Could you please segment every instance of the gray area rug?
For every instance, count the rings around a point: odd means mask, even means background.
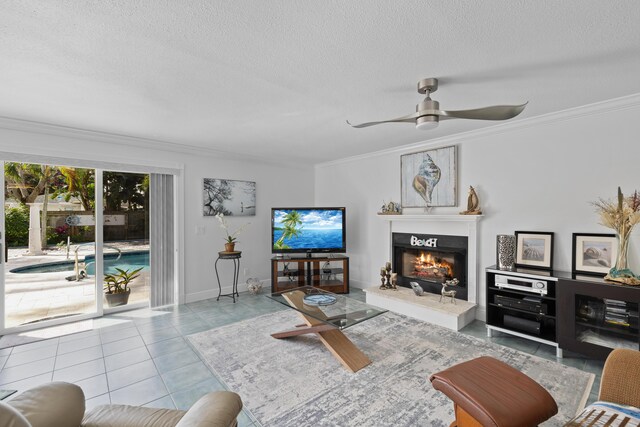
[[[560,409],[559,414],[543,426],[559,426],[572,417],[584,404],[592,386],[595,375],[427,323],[390,312],[347,329],[345,333],[374,363],[354,374],[347,372],[315,336],[304,336],[283,340],[272,339],[271,333],[289,329],[301,320],[293,310],[274,313],[188,336],[190,343],[230,389],[240,394],[245,406],[263,426],[372,426],[449,426],[453,418],[453,405],[447,397],[433,389],[428,379],[430,375],[460,362],[483,355],[496,357],[522,371],[543,385],[554,397]],[[518,409],[514,408],[516,418]]]

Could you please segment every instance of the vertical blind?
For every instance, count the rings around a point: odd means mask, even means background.
[[[151,173],[150,178],[150,261],[151,278],[150,301],[151,308],[175,303],[177,290],[175,279],[174,250],[175,246],[174,237],[174,176],[167,174],[157,174]]]

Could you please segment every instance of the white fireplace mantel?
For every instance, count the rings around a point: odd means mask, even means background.
[[[389,223],[389,228],[387,246],[389,249],[389,259],[392,259],[392,233],[396,232],[407,233],[412,233],[466,236],[468,239],[468,258],[467,273],[468,301],[477,304],[478,290],[478,258],[477,254],[478,242],[478,223],[484,215],[455,215],[403,214],[401,215],[378,215],[379,218]]]
[[[409,214],[391,215],[379,214],[379,218],[389,222],[398,221],[410,221],[443,222],[460,222],[477,223],[484,215],[440,215],[418,214]]]

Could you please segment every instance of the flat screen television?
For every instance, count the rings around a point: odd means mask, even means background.
[[[341,253],[346,252],[346,213],[344,207],[320,208],[308,208],[272,208],[271,220],[272,226],[272,253]]]

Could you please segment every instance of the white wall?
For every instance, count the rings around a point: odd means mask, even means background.
[[[627,195],[640,186],[640,96],[634,96],[543,117],[502,124],[495,127],[400,149],[316,166],[316,204],[321,205],[347,206],[347,249],[350,256],[352,286],[367,287],[377,283],[379,268],[388,258],[389,249],[386,245],[388,229],[376,214],[383,202],[391,199],[400,203],[400,155],[440,146],[458,144],[458,208],[434,208],[432,214],[457,213],[465,208],[469,184],[477,189],[485,216],[479,223],[479,261],[480,280],[479,299],[484,306],[485,292],[484,268],[495,263],[495,239],[497,234],[513,234],[514,230],[531,231],[553,231],[555,235],[554,269],[571,271],[572,232],[610,233],[614,232],[598,224],[599,219],[590,203],[601,197],[614,199],[619,185]],[[640,229],[635,229],[629,259],[635,272],[640,273]]]
[[[305,169],[251,162],[227,161],[210,157],[192,157],[185,164],[185,176],[187,201],[185,205],[185,234],[188,238],[185,245],[188,300],[208,298],[218,295],[217,288],[212,292],[215,283],[214,260],[218,251],[223,250],[223,233],[214,217],[203,217],[201,208],[202,198],[202,181],[204,177],[248,180],[256,182],[256,215],[252,217],[227,217],[230,229],[234,230],[247,222],[251,223],[239,235],[235,250],[241,250],[242,254],[239,286],[241,291],[246,289],[246,279],[252,277],[268,281],[264,286],[270,286],[271,231],[271,207],[282,206],[307,206],[313,203],[313,169],[308,167]],[[223,283],[231,283],[231,261],[219,261],[218,266]],[[195,235],[196,226],[206,226],[206,234],[202,236]],[[244,274],[245,267],[249,271]]]
[[[214,263],[218,251],[223,250],[223,233],[214,217],[202,217],[202,186],[204,177],[255,181],[257,189],[256,216],[248,217],[228,217],[230,228],[235,229],[246,221],[251,223],[239,236],[236,248],[242,251],[241,267],[239,285],[245,284],[247,277],[254,277],[268,281],[270,274],[270,207],[281,205],[311,205],[313,201],[313,169],[309,168],[267,164],[255,158],[194,151],[184,147],[164,143],[37,125],[30,125],[4,120],[0,124],[0,152],[16,153],[28,160],[36,156],[51,156],[66,159],[72,164],[78,159],[122,164],[121,170],[128,170],[128,164],[138,164],[150,168],[160,167],[180,170],[183,183],[178,199],[185,201],[178,214],[183,216],[184,228],[178,232],[184,239],[182,248],[184,255],[184,296],[187,302],[216,296],[218,292],[214,269]],[[218,265],[222,274],[221,281],[230,285],[230,264],[222,261]],[[196,227],[204,227],[205,234],[196,235]]]

